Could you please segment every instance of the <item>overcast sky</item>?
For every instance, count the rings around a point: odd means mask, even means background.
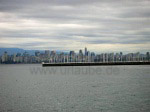
[[[101,52],[117,52],[121,51],[126,52],[136,52],[138,51],[143,52],[150,51],[150,0],[0,0],[0,47],[11,47],[29,49],[36,49],[43,50],[47,49],[52,50],[73,50],[77,51],[84,48],[86,46],[90,51]]]

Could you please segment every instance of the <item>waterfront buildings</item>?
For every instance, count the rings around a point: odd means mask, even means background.
[[[133,53],[123,54],[122,52],[118,53],[103,53],[97,54],[93,52],[88,51],[88,50],[85,46],[84,53],[80,48],[79,52],[76,53],[75,51],[65,52],[59,52],[59,53],[55,51],[45,50],[45,52],[35,51],[35,55],[31,55],[27,52],[22,53],[24,54],[19,53],[10,55],[8,55],[6,51],[1,57],[0,55],[0,63],[39,63],[43,62],[50,63],[60,63],[77,62],[106,62],[104,63],[111,62],[128,62],[133,61],[131,62],[146,61],[150,61],[150,56],[149,52],[148,52],[144,54],[139,53],[141,52]]]

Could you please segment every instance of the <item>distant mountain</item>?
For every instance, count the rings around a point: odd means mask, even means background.
[[[36,50],[26,50],[18,48],[0,48],[0,55],[2,55],[6,50],[9,55],[14,54],[21,53],[21,54],[25,52],[25,51],[29,53],[30,55],[34,55]],[[42,50],[41,52],[43,52]]]
[[[19,53],[23,54],[25,51],[29,53],[30,55],[34,55],[35,53],[35,51],[41,51],[39,52],[44,53],[44,50],[26,50],[19,48],[0,48],[0,55],[3,55],[4,52],[7,51],[7,54],[10,55]],[[62,51],[57,51],[55,52],[60,53]],[[64,53],[66,53],[65,51]]]

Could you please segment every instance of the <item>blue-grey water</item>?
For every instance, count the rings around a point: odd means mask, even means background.
[[[150,65],[134,66],[104,66],[82,67],[48,67],[44,68],[40,65],[28,64],[20,64],[16,65],[0,65],[0,112],[150,112]]]

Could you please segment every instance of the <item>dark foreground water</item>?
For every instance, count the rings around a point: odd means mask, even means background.
[[[52,67],[42,68],[41,65],[0,65],[0,112],[150,112],[150,66],[109,66],[77,67]]]

